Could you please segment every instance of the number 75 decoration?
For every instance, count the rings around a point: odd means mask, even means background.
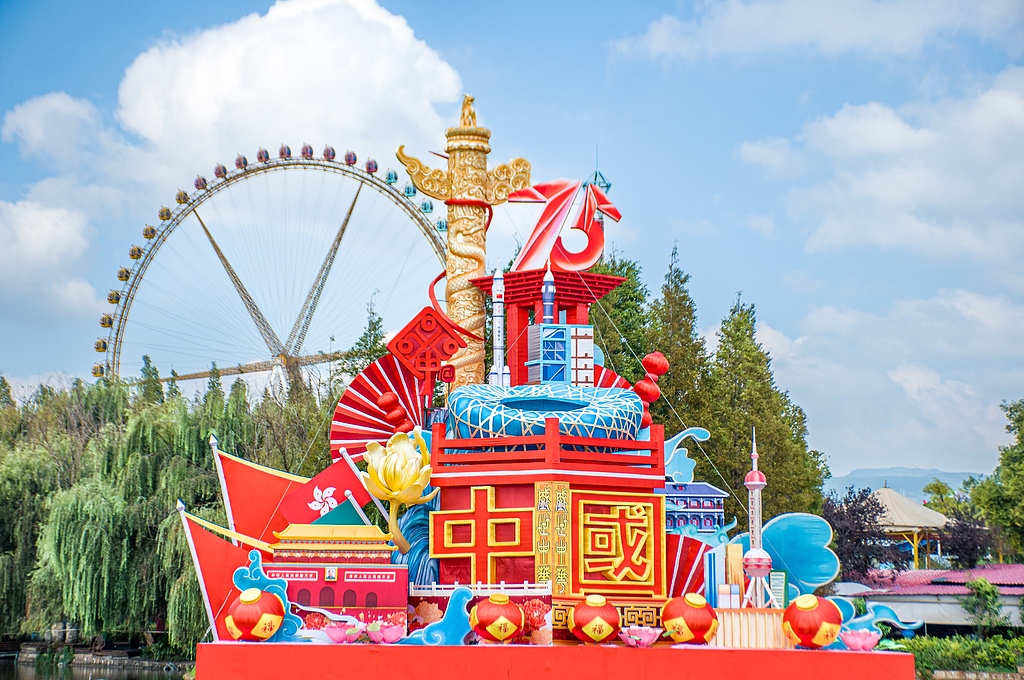
[[[617,222],[621,219],[620,213],[597,185],[576,180],[560,179],[530,187],[509,194],[508,202],[530,202],[547,204],[536,226],[512,266],[512,271],[543,269],[549,261],[552,269],[570,271],[587,270],[601,258],[605,241],[601,220],[596,219],[599,212]],[[571,208],[581,192],[584,199],[571,228],[583,232],[587,238],[587,245],[581,252],[569,253],[562,244],[560,233],[568,218]]]

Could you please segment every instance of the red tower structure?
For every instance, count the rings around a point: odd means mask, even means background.
[[[511,382],[513,386],[525,384],[528,380],[526,363],[528,356],[526,328],[531,324],[531,311],[535,322],[540,322],[542,315],[541,287],[545,269],[504,273],[506,322],[507,360],[511,373]],[[555,283],[555,299],[554,322],[583,325],[589,324],[590,306],[609,292],[625,282],[627,278],[586,272],[551,270]],[[491,295],[493,276],[477,278],[470,281],[487,295]]]

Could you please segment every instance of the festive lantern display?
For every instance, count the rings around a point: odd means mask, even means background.
[[[800,646],[814,648],[824,647],[836,641],[841,628],[842,615],[837,606],[829,600],[806,593],[797,598],[787,608],[783,616],[783,630],[787,637]]]
[[[666,373],[669,367],[669,363],[666,357],[660,352],[652,352],[644,357],[641,363],[647,373],[652,380],[656,381],[658,377]]]
[[[717,615],[704,597],[694,593],[688,593],[683,597],[670,599],[662,608],[662,623],[667,634],[677,643],[692,644],[707,644],[715,636],[719,624]]]
[[[281,625],[285,612],[283,603],[277,595],[254,588],[250,588],[243,591],[230,606],[225,622],[230,633],[236,639],[251,641],[263,641],[274,635]]]
[[[620,625],[620,618],[618,610],[601,595],[592,594],[586,597],[585,601],[578,603],[568,614],[568,625],[570,630],[578,639],[588,643],[600,643],[615,637],[618,633]]]
[[[522,631],[525,623],[525,616],[521,607],[517,604],[510,601],[507,595],[498,593],[479,603],[472,608],[470,615],[470,627],[482,638],[490,642],[504,643],[513,639]]]

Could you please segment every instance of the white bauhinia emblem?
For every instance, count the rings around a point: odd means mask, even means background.
[[[337,507],[338,503],[334,497],[335,487],[328,487],[321,491],[319,487],[315,486],[313,494],[315,500],[307,504],[313,510],[319,510],[322,517],[333,509]]]

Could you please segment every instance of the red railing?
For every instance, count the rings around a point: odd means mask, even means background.
[[[664,481],[664,427],[652,424],[650,441],[632,441],[569,436],[560,434],[558,418],[547,418],[543,435],[462,439],[446,439],[444,423],[433,424],[431,462],[435,476],[448,472],[473,473],[485,474],[529,470],[552,470],[565,473],[586,473],[593,478],[593,473],[605,473],[612,485],[661,487]],[[600,447],[607,450],[602,452],[567,450],[566,447]],[[622,479],[624,475],[635,481],[621,485],[615,478]],[[531,446],[532,450],[500,450],[519,446]],[[437,479],[435,485],[448,485]]]

